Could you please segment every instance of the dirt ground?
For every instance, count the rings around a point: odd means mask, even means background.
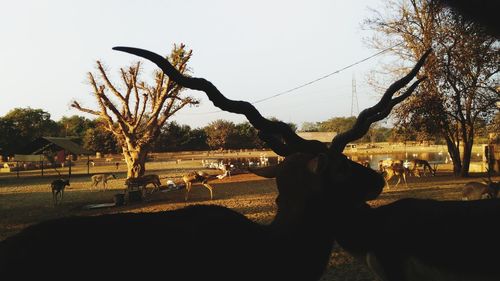
[[[93,209],[84,209],[88,204],[111,203],[114,194],[123,192],[125,176],[123,172],[118,175],[118,179],[109,181],[109,189],[105,191],[90,191],[89,175],[75,175],[72,179],[71,185],[66,191],[62,206],[54,207],[48,185],[53,178],[26,177],[21,179],[0,179],[0,241],[18,232],[30,224],[59,217],[77,215],[95,215],[107,213],[128,212],[154,212],[177,209],[194,204],[217,204],[233,209],[245,215],[254,221],[265,224],[270,223],[276,213],[276,206],[274,202],[277,192],[274,180],[264,179],[251,174],[241,174],[219,180],[215,179],[211,183],[214,187],[214,200],[209,200],[209,191],[200,185],[194,185],[190,195],[189,203],[184,202],[184,189],[169,191],[165,188],[146,197],[145,201],[124,206]],[[410,178],[407,188],[402,183],[396,188],[385,190],[379,198],[369,203],[375,206],[382,205],[403,198],[431,198],[441,200],[459,200],[462,187],[464,183],[473,180],[480,181],[480,174],[473,174],[471,178],[466,179],[453,177],[448,171],[441,171],[434,177]],[[376,280],[374,276],[361,264],[353,259],[339,247],[335,246],[329,265],[322,280],[346,280],[359,281]],[[169,179],[179,182],[179,175],[193,168],[187,160],[182,167],[166,168],[166,166],[150,167],[150,172],[156,171],[160,176],[163,184]],[[495,178],[500,181],[500,176]]]

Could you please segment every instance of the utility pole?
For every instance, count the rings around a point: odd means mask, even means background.
[[[357,115],[359,112],[359,107],[356,89],[356,84],[355,75],[353,72],[352,79],[352,89],[351,108],[351,117]]]

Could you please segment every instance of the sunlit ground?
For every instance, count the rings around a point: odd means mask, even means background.
[[[124,164],[117,169],[112,163],[108,164],[91,168],[91,174],[99,172],[114,172],[118,178],[108,181],[108,191],[90,190],[90,176],[86,174],[86,167],[82,165],[74,167],[70,187],[66,189],[62,206],[54,207],[49,186],[55,176],[39,176],[40,171],[25,173],[18,179],[14,173],[0,175],[0,239],[4,239],[31,224],[45,220],[69,215],[91,215],[121,212],[152,212],[177,209],[192,204],[208,203],[226,206],[244,214],[251,219],[260,223],[269,223],[275,214],[276,208],[274,201],[277,194],[274,181],[260,178],[251,174],[241,174],[219,180],[215,179],[211,183],[214,187],[214,201],[209,201],[209,191],[200,185],[194,185],[189,202],[184,203],[184,189],[154,193],[148,196],[144,202],[118,207],[112,207],[90,210],[82,208],[88,204],[109,203],[113,202],[113,195],[123,191],[126,174]],[[386,189],[378,199],[370,203],[375,206],[382,205],[403,198],[431,198],[441,200],[460,200],[462,188],[465,182],[474,180],[479,181],[484,174],[473,174],[467,179],[453,177],[450,172],[451,166],[441,166],[435,177],[409,178],[407,187],[401,182],[397,188]],[[372,274],[337,246],[331,257],[330,266],[322,280],[375,280]],[[148,173],[159,174],[163,185],[169,179],[180,184],[180,176],[186,172],[201,168],[201,162],[185,154],[182,161],[151,162],[147,164]],[[55,171],[46,170],[45,173],[56,175]],[[217,170],[205,170],[215,175]],[[59,173],[67,173],[61,169]],[[391,187],[396,183],[392,181]]]

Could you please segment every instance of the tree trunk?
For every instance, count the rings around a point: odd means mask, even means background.
[[[127,178],[135,178],[143,176],[145,172],[145,166],[147,155],[147,151],[140,147],[138,147],[133,150],[126,148],[128,147],[123,147],[123,153],[127,166]]]
[[[467,147],[468,145],[465,141],[464,143],[464,151],[462,163],[463,163],[461,173],[460,171],[460,176],[463,177],[468,177],[469,175],[469,171],[471,156],[471,148]]]
[[[462,165],[460,155],[459,147],[455,145],[455,144],[449,137],[445,136],[445,138],[450,156],[453,163],[453,172],[455,176],[459,176],[461,173],[462,169]]]
[[[462,177],[468,177],[469,175],[469,170],[471,158],[472,153],[473,139],[472,137],[463,140],[464,146],[464,150],[462,162],[462,169],[460,173],[461,178]]]

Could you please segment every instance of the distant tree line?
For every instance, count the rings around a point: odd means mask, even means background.
[[[89,150],[104,153],[120,153],[120,148],[113,134],[106,130],[100,119],[90,119],[75,115],[68,117],[63,117],[58,121],[52,120],[50,114],[41,109],[25,108],[15,108],[0,118],[0,155],[5,156],[12,155],[37,138],[42,136],[67,137]],[[153,152],[182,151],[220,149],[235,149],[264,148],[265,144],[258,138],[256,130],[247,122],[237,124],[226,120],[216,120],[202,128],[192,128],[187,125],[181,125],[174,121],[165,123],[153,147]],[[434,137],[423,135],[409,129],[405,130],[389,128],[374,124],[369,131],[359,142],[395,142],[432,140],[437,143],[442,143],[445,141]],[[312,132],[341,132],[350,128],[355,122],[355,117],[336,117],[320,122],[304,122],[299,131]],[[477,129],[479,142],[487,142],[487,133],[493,131],[485,125]],[[296,124],[289,124],[294,130],[298,130]],[[496,119],[500,121],[500,117],[498,113]],[[497,126],[499,122],[494,122]]]
[[[93,120],[75,115],[68,117],[63,117],[57,122],[51,119],[51,114],[41,109],[35,109],[29,108],[15,108],[0,118],[0,154],[3,156],[10,156],[21,150],[32,141],[40,137],[66,137],[70,138],[75,142],[90,150],[106,153],[116,153],[118,150],[117,143],[113,135],[102,128],[99,119]]]
[[[356,117],[352,116],[350,117],[337,117],[331,118],[325,121],[317,122],[305,122],[302,126],[301,131],[308,132],[336,132],[338,133],[346,131],[352,127],[356,121]],[[395,131],[392,130],[392,128],[383,127],[378,124],[373,124],[367,134],[360,139],[356,141],[361,143],[374,142],[399,141]]]
[[[5,157],[13,155],[35,139],[46,136],[57,137],[68,137],[88,150],[104,153],[120,153],[121,149],[113,133],[106,129],[105,122],[98,118],[93,120],[75,115],[68,117],[63,117],[58,121],[51,120],[51,114],[41,109],[34,109],[29,108],[15,108],[0,118],[0,154]],[[233,149],[264,148],[264,143],[257,137],[257,131],[247,122],[236,124],[230,121],[222,120],[217,120],[202,128],[192,128],[187,125],[181,125],[174,121],[165,123],[162,127],[160,133],[153,146],[153,152],[201,150],[216,149]],[[290,124],[295,128],[295,124]]]
[[[398,142],[422,142],[426,141],[436,144],[446,144],[446,140],[438,134],[432,134],[421,131],[418,127],[411,125],[406,126],[386,127],[383,126],[378,123],[374,123],[365,136],[355,142],[361,143],[378,142],[389,142],[393,143]],[[356,117],[335,117],[325,121],[317,122],[306,122],[302,124],[300,131],[307,132],[342,132],[347,130],[352,127],[356,120]],[[500,112],[497,112],[492,122],[476,122],[475,133],[475,143],[488,143],[489,139],[488,134],[494,132],[498,132],[500,127]]]

